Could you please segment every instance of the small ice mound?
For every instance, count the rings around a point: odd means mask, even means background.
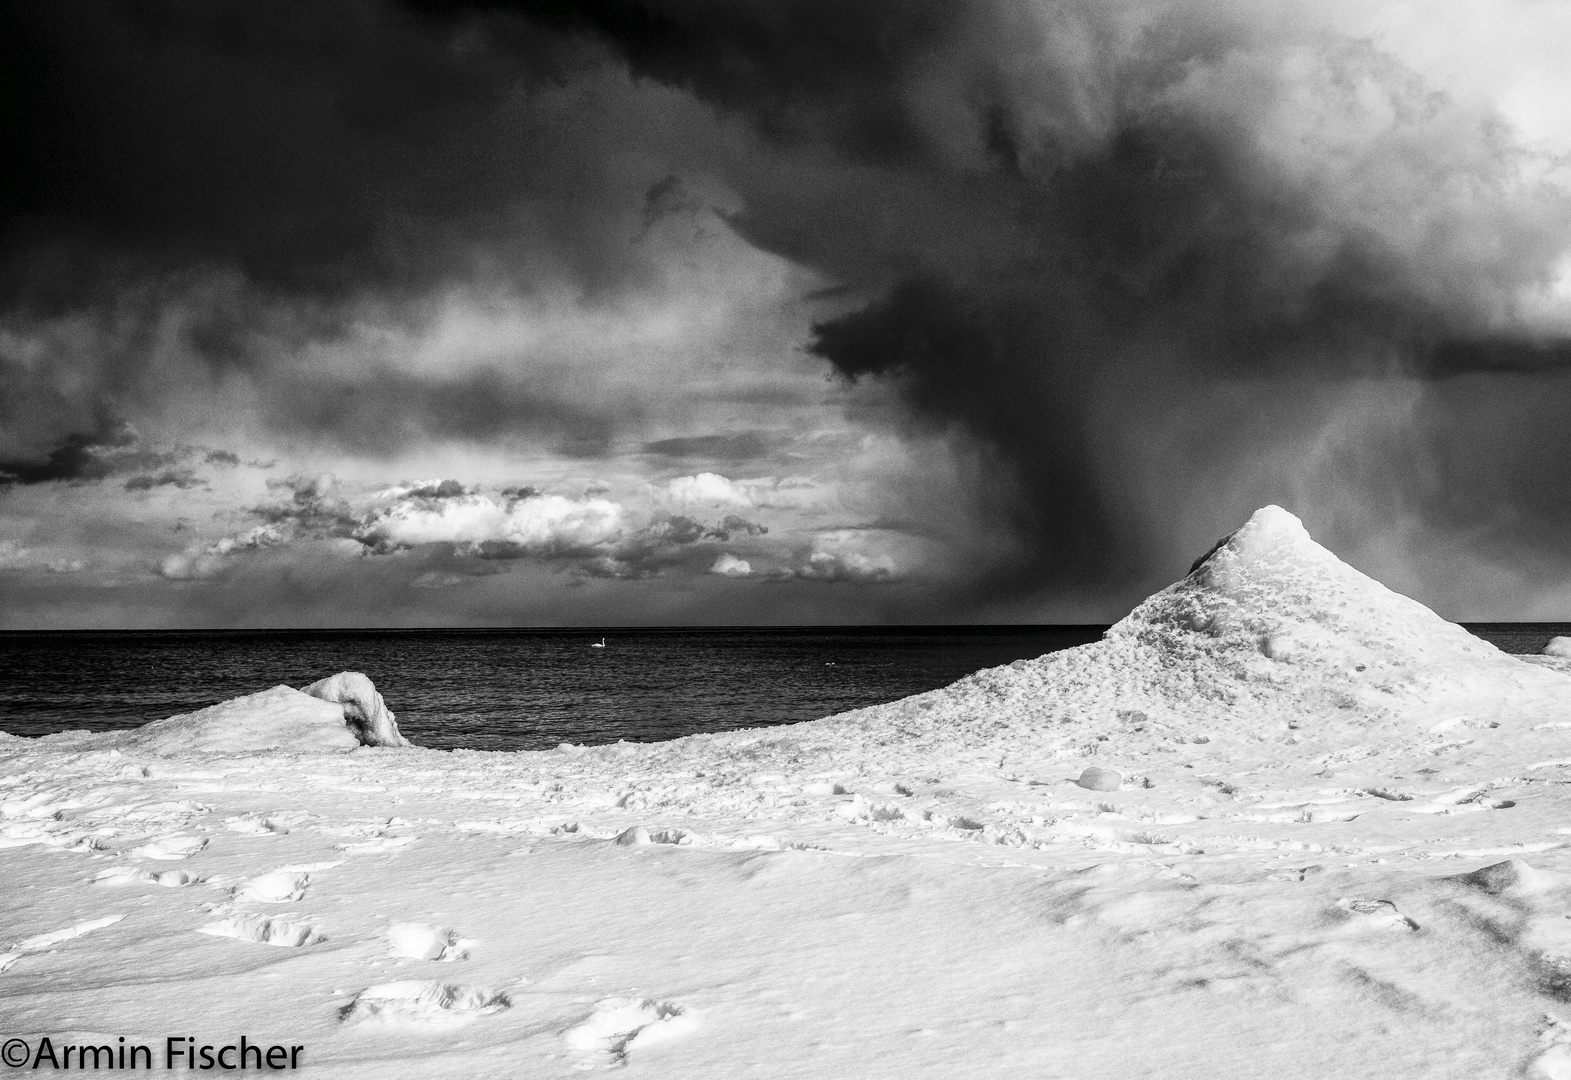
[[[156,860],[171,861],[182,860],[190,857],[203,849],[208,844],[205,838],[186,835],[177,835],[157,839],[149,843],[132,849],[131,855]]]
[[[303,897],[309,885],[309,874],[290,870],[279,870],[247,880],[236,888],[234,893],[237,898],[248,899],[269,903],[285,903],[297,901]]]
[[[351,1004],[341,1012],[341,1021],[348,1023],[376,1023],[397,1026],[412,1024],[424,1026],[455,1026],[467,1023],[479,1016],[496,1013],[508,1008],[511,1004],[506,994],[458,984],[409,980],[375,985],[362,990]]]
[[[368,677],[359,672],[345,671],[311,684],[302,690],[307,695],[340,705],[345,724],[361,744],[369,746],[406,747],[411,745],[398,730],[393,713],[387,709],[383,700]]]
[[[1119,790],[1123,782],[1121,774],[1115,771],[1098,767],[1089,767],[1083,770],[1075,782],[1081,788],[1097,791],[1115,791]]]
[[[1557,875],[1539,870],[1520,860],[1512,859],[1489,865],[1464,875],[1457,875],[1454,880],[1493,895],[1521,895],[1542,892],[1554,887],[1559,883]]]
[[[677,1004],[632,997],[614,997],[601,1000],[589,1017],[563,1034],[564,1041],[569,1048],[583,1055],[575,1065],[580,1069],[610,1069],[625,1064],[627,1054],[638,1049],[643,1049],[688,1033],[698,1027],[696,1017]]]
[[[409,922],[392,925],[388,933],[395,955],[418,960],[448,962],[468,959],[467,947],[470,943],[461,939],[454,930],[429,924]]]
[[[1560,658],[1571,659],[1571,637],[1561,636],[1556,636],[1549,641],[1542,651],[1543,655]]]
[[[198,928],[197,933],[280,947],[301,947],[327,940],[310,924],[252,914],[234,916]]]

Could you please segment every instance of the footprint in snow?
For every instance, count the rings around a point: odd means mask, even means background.
[[[250,816],[226,818],[224,824],[228,829],[241,835],[264,836],[287,835],[290,829],[267,817]]]
[[[169,870],[161,872],[155,872],[128,866],[116,866],[100,871],[93,880],[94,885],[124,885],[142,882],[155,884],[167,887],[181,887],[199,882],[203,880],[180,870]]]
[[[376,838],[364,841],[342,843],[334,846],[339,850],[351,854],[361,854],[395,852],[414,842],[418,838],[411,836]]]
[[[416,960],[450,962],[468,959],[468,947],[475,943],[460,938],[453,929],[421,923],[402,923],[391,926],[388,933],[395,955]]]
[[[643,846],[659,844],[675,845],[692,844],[692,835],[684,830],[673,828],[650,830],[643,826],[633,826],[616,835],[611,842],[617,846]]]
[[[156,860],[174,861],[188,858],[200,851],[208,844],[205,838],[186,835],[176,835],[158,839],[146,844],[132,849],[131,855]]]
[[[1413,920],[1402,914],[1391,901],[1386,900],[1344,897],[1337,901],[1338,907],[1363,920],[1366,925],[1386,927],[1416,931],[1420,926]]]
[[[375,985],[362,990],[340,1014],[344,1023],[374,1023],[391,1026],[455,1026],[468,1023],[478,1016],[492,1014],[509,1008],[511,1003],[506,994],[459,984],[410,980]]]
[[[581,1070],[617,1068],[624,1065],[628,1054],[688,1033],[698,1026],[696,1017],[677,1004],[633,997],[611,997],[599,1001],[590,1016],[562,1034],[566,1045],[580,1055],[574,1066]]]
[[[285,903],[297,901],[303,897],[309,885],[310,878],[308,873],[285,870],[278,870],[248,880],[236,887],[234,894],[237,898],[250,899],[268,903]]]
[[[306,923],[252,914],[235,916],[200,927],[197,932],[210,935],[281,947],[299,947],[327,940],[314,927]]]
[[[285,866],[243,882],[232,891],[235,898],[256,900],[267,903],[284,903],[297,901],[303,897],[309,885],[312,873],[342,865],[342,860]]]

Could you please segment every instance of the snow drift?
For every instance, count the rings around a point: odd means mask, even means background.
[[[851,1076],[974,1080],[1001,1075],[1323,1078],[1327,1075],[1496,1078],[1571,1077],[1571,678],[1509,658],[1337,561],[1286,512],[1269,506],[1092,645],[979,673],[943,690],[822,721],[669,740],[513,753],[343,753],[368,738],[402,739],[368,679],[348,672],[299,691],[282,686],[127,732],[0,739],[0,848],[8,877],[0,963],[0,1028],[32,1045],[102,1032],[233,1033],[306,1044],[318,1076],[382,1076],[414,1060],[422,1077],[547,1076],[626,1066],[643,1076]]]

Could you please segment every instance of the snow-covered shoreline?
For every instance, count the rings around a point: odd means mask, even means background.
[[[617,1065],[652,1076],[1271,1076],[1571,1076],[1571,798],[1571,677],[1506,656],[1334,560],[1286,513],[1268,507],[1179,584],[1150,599],[1098,644],[977,674],[941,691],[808,724],[689,737],[669,743],[502,753],[354,746],[337,735],[269,750],[185,731],[186,746],[119,733],[0,739],[0,1034],[37,1044],[161,1043],[166,1036],[303,1045],[302,1071],[320,1076],[561,1076]],[[1121,791],[1090,791],[1073,783],[1088,764],[1119,772]]]

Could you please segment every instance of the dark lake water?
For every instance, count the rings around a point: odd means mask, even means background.
[[[1104,626],[783,629],[327,631],[52,633],[0,635],[0,730],[26,736],[80,728],[99,730],[129,727],[283,683],[298,687],[341,670],[361,670],[374,681],[405,734],[419,745],[438,748],[541,749],[568,742],[656,741],[694,733],[803,721],[936,688],[976,670],[1096,640]]]
[[[809,720],[938,688],[974,671],[1094,641],[1106,626],[740,629],[140,632],[0,633],[0,730],[20,735],[130,727],[282,683],[298,687],[342,670],[361,670],[373,679],[408,738],[433,748],[544,749],[565,742],[656,741],[695,733]],[[1510,652],[1539,652],[1552,635],[1571,633],[1571,625],[1475,624],[1468,628]]]

